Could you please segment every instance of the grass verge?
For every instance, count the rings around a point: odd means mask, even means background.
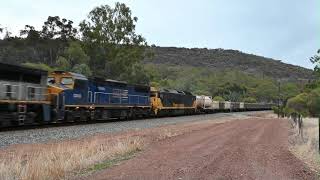
[[[122,155],[113,159],[107,160],[100,163],[94,165],[86,170],[85,173],[88,173],[97,171],[109,168],[113,166],[118,164],[123,161],[128,160],[134,157],[135,153],[139,152],[141,150],[135,150]]]
[[[63,143],[52,145],[52,147],[29,153],[25,153],[22,149],[12,154],[8,154],[7,158],[0,160],[0,180],[16,180],[14,179],[24,180],[31,179],[36,180],[45,179],[49,180],[54,179],[65,179],[75,173],[80,172],[84,169],[95,164],[98,164],[102,161],[112,159],[116,159],[110,162],[114,162],[119,157],[141,150],[143,146],[143,141],[137,137],[126,137],[115,141],[107,142],[94,141],[73,143]]]
[[[127,160],[133,157],[135,153],[140,151],[148,144],[152,142],[161,140],[176,136],[188,131],[180,131],[174,128],[163,128],[148,132],[147,131],[139,132],[133,134],[129,134],[103,137],[104,138],[94,137],[86,139],[87,140],[66,141],[50,144],[39,144],[40,148],[31,147],[32,151],[26,151],[22,144],[22,148],[15,148],[15,151],[11,152],[6,152],[4,158],[1,157],[0,162],[0,180],[30,180],[28,179],[38,180],[47,179],[45,180],[68,179],[80,175],[85,175],[103,169],[108,168],[125,160]]]
[[[290,150],[293,154],[307,164],[311,169],[315,171],[319,174],[320,172],[320,156],[318,150],[319,139],[318,134],[318,120],[314,118],[306,118],[302,121],[304,122],[303,131],[302,135],[298,133],[298,128],[294,127],[291,129],[290,136],[289,140]]]
[[[136,152],[143,150],[148,144],[190,132],[197,131],[217,123],[224,123],[233,120],[246,119],[249,117],[240,117],[224,118],[212,120],[208,120],[196,122],[192,122],[176,125],[168,125],[160,127],[140,130],[135,130],[112,134],[100,134],[80,139],[44,144],[29,144],[13,146],[9,148],[0,150],[0,179],[3,180],[42,180],[71,179],[75,179],[79,176],[85,176],[90,173],[113,166],[125,160],[132,158]]]

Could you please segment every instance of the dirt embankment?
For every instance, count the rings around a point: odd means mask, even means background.
[[[315,179],[315,173],[310,170],[288,150],[288,133],[289,125],[286,120],[275,119],[267,112],[253,112],[249,114],[237,114],[205,121],[198,121],[186,123],[181,123],[142,130],[138,129],[124,132],[100,134],[78,139],[61,141],[42,144],[23,144],[15,145],[0,150],[0,179],[102,179],[207,179]],[[124,161],[128,158],[118,158],[141,150],[132,160]],[[111,168],[98,171],[97,170],[112,166]]]
[[[185,179],[286,179],[316,179],[315,173],[307,168],[304,163],[295,157],[288,149],[288,122],[284,120],[263,118],[259,117],[246,120],[229,122],[221,124],[210,124],[200,130],[191,132],[164,140],[153,144],[145,151],[141,153],[135,158],[125,162],[119,165],[97,173],[88,179]]]

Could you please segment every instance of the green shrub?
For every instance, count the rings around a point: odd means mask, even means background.
[[[248,103],[256,103],[257,101],[255,98],[251,97],[247,97],[245,98],[241,101]]]
[[[212,99],[215,101],[225,101],[225,99],[220,96],[216,96]]]

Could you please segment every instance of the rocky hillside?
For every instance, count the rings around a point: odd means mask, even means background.
[[[301,67],[288,64],[281,62],[281,61],[254,55],[250,54],[243,53],[239,51],[234,50],[212,49],[200,49],[196,48],[190,49],[186,48],[164,47],[154,47],[152,48],[154,56],[153,60],[149,59],[144,60],[147,63],[160,64],[164,64],[180,66],[207,67],[214,70],[225,70],[229,69],[238,70],[250,74],[261,77],[265,76],[270,77],[277,79],[281,78],[283,80],[305,80],[312,79],[312,70]]]

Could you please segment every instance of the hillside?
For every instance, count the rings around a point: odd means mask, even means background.
[[[185,66],[201,68],[205,67],[215,71],[232,70],[240,71],[249,74],[254,75],[257,77],[270,77],[274,79],[291,80],[291,81],[312,79],[312,70],[284,63],[280,61],[255,55],[243,53],[235,50],[211,49],[201,49],[195,48],[189,49],[185,48],[165,47],[152,47],[151,49],[154,55],[153,58],[145,59],[144,62],[158,65],[160,64],[165,65],[187,67]],[[19,39],[13,39],[8,41],[4,40],[0,40],[0,62],[14,63],[18,64],[28,62],[39,63],[43,63],[51,65],[55,65],[55,62],[60,53],[64,51],[66,44],[57,40],[51,40],[39,41],[35,43],[32,43],[27,40]]]
[[[213,70],[226,70],[230,69],[239,71],[254,75],[258,77],[263,77],[265,76],[277,79],[281,78],[283,80],[306,80],[312,78],[312,70],[301,67],[288,64],[284,63],[279,60],[276,60],[255,55],[243,53],[239,51],[234,50],[212,49],[200,49],[196,48],[190,49],[185,48],[165,47],[153,47],[152,50],[154,54],[153,59],[146,59],[144,63],[161,64],[165,64],[175,66],[180,66],[203,67],[209,68]]]
[[[105,63],[107,56],[101,49],[98,51],[86,51],[80,47],[82,42],[78,41],[70,44],[59,40],[39,40],[35,42],[27,39],[14,38],[6,40],[0,40],[0,62],[16,64],[27,64],[32,67],[46,69],[61,69],[86,74],[87,69],[82,69],[72,68],[71,62],[75,68],[80,62],[84,63],[95,72],[100,72],[101,76],[106,78],[127,81],[132,83],[149,84],[158,87],[190,91],[196,94],[202,94],[216,96],[220,96],[227,100],[239,101],[249,99],[250,101],[271,102],[277,100],[278,89],[276,80],[281,78],[282,82],[281,88],[283,96],[286,98],[292,97],[302,90],[304,83],[300,83],[301,80],[305,81],[312,78],[312,71],[304,68],[287,64],[271,59],[259,56],[247,54],[235,50],[209,49],[195,49],[164,47],[151,47],[152,56],[144,56],[149,58],[144,59],[144,68],[135,67],[134,71],[124,72],[117,70],[121,66],[123,71],[133,57],[126,59],[122,63],[118,61],[112,66],[114,70],[118,72],[119,76],[108,73],[109,66],[95,66],[96,63],[101,64]],[[61,55],[68,58],[59,66],[58,60]],[[86,58],[91,60],[84,61]]]

